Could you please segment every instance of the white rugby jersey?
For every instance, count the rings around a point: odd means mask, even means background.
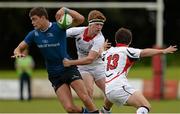
[[[91,49],[93,51],[99,52],[99,49],[103,46],[105,39],[102,33],[103,32],[101,32],[95,36],[94,37],[94,38],[88,41],[87,42],[84,38],[84,33],[85,35],[88,27],[74,27],[70,28],[66,31],[67,37],[74,38],[76,38],[76,46],[77,50],[78,58],[86,57]],[[84,65],[82,66],[84,67],[88,66],[92,66],[92,67],[96,65],[103,64],[103,63],[100,57],[96,59],[92,64]],[[82,65],[77,65],[80,66]]]
[[[114,89],[118,89],[118,88],[123,86],[124,85],[128,85],[127,75],[130,68],[133,65],[134,61],[140,58],[140,55],[141,49],[137,49],[129,47],[123,46],[119,46],[121,47],[112,47],[103,53],[102,55],[105,65],[106,84],[106,93],[108,93]]]

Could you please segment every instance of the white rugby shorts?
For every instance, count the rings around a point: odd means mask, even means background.
[[[86,73],[88,73],[93,76],[94,80],[96,81],[100,79],[105,78],[104,67],[104,65],[100,64],[101,65],[91,66],[78,66],[78,69],[81,74]]]
[[[110,101],[119,106],[121,106],[125,104],[126,104],[127,101],[130,96],[136,91],[132,86],[128,85],[129,86],[125,85],[116,90],[113,90],[107,93],[106,94],[107,97]]]

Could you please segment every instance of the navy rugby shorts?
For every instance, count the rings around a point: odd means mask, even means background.
[[[51,82],[54,89],[56,91],[61,85],[66,84],[70,85],[71,83],[72,82],[76,80],[77,80],[81,79],[82,81],[82,78],[80,73],[77,68],[78,67],[73,66],[71,67],[69,67],[64,70],[66,71],[64,71],[58,76],[52,77],[54,76],[49,77],[50,82]]]

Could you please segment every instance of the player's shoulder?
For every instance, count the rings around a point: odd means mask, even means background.
[[[77,35],[83,34],[84,30],[85,32],[86,27],[72,27],[66,30],[67,35],[73,36],[74,35],[79,36]]]
[[[102,43],[102,45],[105,41],[105,39],[102,33],[101,32],[95,36],[96,37],[92,39],[96,42]]]
[[[125,46],[121,47],[113,47],[112,50],[119,51],[125,51],[129,48],[127,47],[123,47]]]
[[[131,58],[139,58],[140,56],[141,49],[130,47],[128,49],[127,47],[126,54]]]
[[[111,47],[107,50],[105,51],[110,52],[117,52],[118,48],[116,47],[112,47],[114,46]]]
[[[83,34],[84,31],[86,27],[72,27],[66,30],[67,37],[75,37],[73,38],[79,37],[79,35]]]
[[[51,23],[51,27],[58,26],[57,22],[49,22]]]
[[[84,31],[87,27],[72,27],[66,30],[69,31],[75,31],[80,32]]]
[[[141,49],[131,47],[127,47],[127,49],[125,50],[130,51],[140,51]]]
[[[136,49],[138,48],[131,47],[127,47],[127,49]]]
[[[120,53],[125,54],[127,55],[127,51],[128,47],[113,47],[113,46],[106,51],[109,53],[115,53],[122,54]]]
[[[30,37],[31,36],[36,36],[38,33],[38,31],[34,29],[35,30],[28,31],[30,32],[26,35]]]
[[[98,38],[101,39],[103,38],[104,40],[104,36],[102,32],[100,32],[95,36],[98,40]]]

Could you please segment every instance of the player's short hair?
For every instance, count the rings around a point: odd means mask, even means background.
[[[88,21],[89,23],[96,22],[100,22],[104,23],[106,20],[106,16],[105,18],[104,14],[97,10],[93,10],[89,12],[88,17]]]
[[[120,28],[115,34],[115,39],[116,43],[120,43],[128,45],[131,43],[132,39],[132,32],[128,29],[124,28]]]
[[[48,14],[46,9],[42,7],[34,7],[36,8],[32,8],[29,13],[29,17],[31,17],[35,15],[39,16],[40,17],[45,16],[46,19],[48,19]]]

